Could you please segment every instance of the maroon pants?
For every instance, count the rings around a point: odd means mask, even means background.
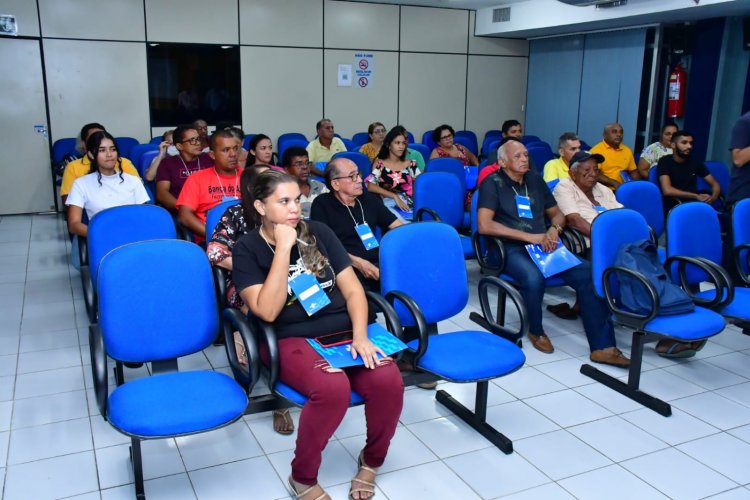
[[[389,360],[383,362],[373,370],[360,366],[331,371],[330,367],[324,359],[317,354],[304,338],[286,338],[278,342],[281,380],[309,398],[301,411],[294,459],[292,463],[292,478],[299,483],[310,485],[316,484],[323,450],[343,418],[350,403],[351,389],[364,397],[367,432],[366,444],[363,453],[364,463],[377,469],[384,462],[390,442],[394,434],[402,408],[404,387],[401,375],[395,363]]]

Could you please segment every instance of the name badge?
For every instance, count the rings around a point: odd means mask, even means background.
[[[366,250],[370,250],[378,247],[379,244],[372,231],[367,223],[356,225],[355,229],[363,244]]]
[[[531,219],[533,218],[533,214],[531,208],[530,199],[526,196],[516,195],[516,201],[518,216],[522,218]]]
[[[599,205],[593,205],[593,208],[600,214],[606,211],[607,210],[606,207]]]
[[[238,200],[238,197],[234,196],[226,196],[226,195],[222,197],[222,203],[229,201],[234,201]]]
[[[321,288],[314,275],[306,272],[301,274],[289,281],[289,285],[308,316],[311,316],[330,303],[330,300],[326,294]]]

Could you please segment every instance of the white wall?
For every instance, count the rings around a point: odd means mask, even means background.
[[[242,126],[249,133],[265,132],[274,139],[283,132],[299,131],[313,137],[315,122],[325,116],[333,119],[338,133],[346,137],[365,130],[370,121],[382,121],[389,127],[401,123],[417,136],[445,121],[458,129],[472,127],[480,136],[509,117],[524,119],[518,104],[525,101],[528,43],[522,40],[474,38],[474,11],[326,0],[119,0],[111,3],[94,0],[38,0],[38,4],[24,0],[3,0],[5,12],[18,15],[20,33],[26,36],[42,36],[52,139],[74,136],[85,121],[101,121],[117,135],[131,135],[144,142],[165,128],[151,126],[149,115],[146,52],[148,42],[197,43],[241,45]],[[337,65],[353,64],[356,51],[373,52],[375,71],[371,88],[337,86]]]

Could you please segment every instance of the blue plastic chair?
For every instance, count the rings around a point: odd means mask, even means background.
[[[699,286],[702,282],[711,280],[713,276],[702,267],[688,262],[678,269],[672,265],[673,279],[678,277],[683,287],[690,292],[694,301],[717,312],[741,328],[750,332],[750,289],[742,287],[735,287],[726,271],[721,267],[722,257],[722,245],[720,224],[716,211],[706,203],[693,202],[678,205],[671,210],[667,222],[667,253],[669,257],[678,256],[697,258],[705,265],[709,266],[722,281],[712,290],[700,291]]]
[[[381,286],[382,293],[394,306],[402,325],[415,328],[418,334],[417,339],[406,342],[410,349],[404,356],[404,360],[419,369],[451,382],[462,383],[476,383],[476,400],[473,411],[460,403],[445,390],[437,390],[436,400],[442,404],[505,453],[513,452],[512,442],[486,422],[486,410],[489,381],[517,371],[525,362],[523,351],[502,336],[514,334],[487,317],[492,327],[491,331],[463,330],[437,334],[437,324],[456,315],[466,308],[469,297],[468,280],[461,241],[456,230],[447,224],[436,222],[424,222],[401,226],[386,233],[380,244]],[[527,328],[525,310],[518,292],[497,278],[487,277],[481,279],[478,287],[483,313],[488,302],[488,293],[491,288],[497,288],[512,298],[519,312],[522,332]],[[404,255],[419,255],[417,259],[404,259]]]
[[[130,137],[116,137],[115,141],[117,145],[120,156],[132,160],[131,156],[131,152],[133,148],[139,144],[138,140],[134,138]]]
[[[732,238],[734,262],[738,273],[745,285],[750,285],[750,199],[744,199],[734,205],[732,213]]]
[[[158,156],[158,149],[156,150],[147,151],[142,154],[138,163],[134,163],[142,179],[145,178],[145,174],[152,162],[155,157]]]
[[[663,202],[660,189],[651,182],[643,181],[633,181],[619,185],[615,193],[616,199],[626,208],[636,211],[643,216],[652,232],[652,238],[657,245],[665,229],[665,224],[663,206]],[[659,256],[662,263],[666,260],[666,249],[662,247],[658,247]]]
[[[494,141],[500,141],[502,138],[502,132],[499,130],[490,130],[485,133],[482,144],[481,152],[482,156],[487,157],[491,149],[489,148],[490,144]]]
[[[548,146],[532,146],[527,148],[529,156],[531,161],[536,167],[540,173],[543,173],[544,166],[547,162],[556,158],[554,154]]]
[[[711,174],[720,186],[722,195],[727,196],[729,191],[730,177],[730,171],[724,163],[720,161],[706,161],[705,165]]]
[[[431,151],[428,147],[423,144],[409,142],[408,148],[413,150],[419,152],[423,158],[425,165],[429,160],[430,155]]]
[[[428,130],[423,134],[421,143],[428,147],[428,148],[431,151],[438,146],[437,145],[432,139],[432,136],[433,130]]]
[[[342,141],[347,151],[356,152],[357,152],[358,147],[349,139],[345,138],[341,138]]]
[[[217,224],[228,208],[239,204],[242,202],[238,199],[236,200],[228,200],[217,205],[208,210],[206,214],[206,239],[210,240]]]
[[[617,322],[633,330],[628,381],[624,382],[587,364],[582,365],[581,373],[664,416],[671,416],[671,408],[669,404],[640,390],[639,386],[644,344],[663,338],[668,338],[683,342],[699,341],[720,333],[726,327],[722,316],[713,311],[697,306],[693,312],[674,315],[660,315],[658,295],[653,285],[637,271],[615,266],[616,255],[622,245],[650,238],[649,226],[643,216],[631,209],[606,210],[595,218],[592,227],[591,247],[592,255],[592,277],[596,294],[605,299]],[[624,308],[619,298],[617,274],[627,274],[639,279],[652,299],[653,309],[649,314],[640,315]]]
[[[466,170],[460,160],[453,158],[435,158],[427,162],[425,169],[426,172],[447,172],[456,176],[460,180],[462,191],[466,192]]]
[[[590,151],[591,149],[591,148],[588,143],[587,143],[581,139],[580,140],[581,146],[581,150],[586,151]]]
[[[365,144],[369,142],[369,134],[366,132],[360,132],[354,134],[352,138],[352,142],[357,149],[358,149]]]
[[[77,138],[65,138],[54,141],[52,149],[52,161],[55,165],[61,162],[66,155],[70,155],[78,157],[81,156],[77,149]]]
[[[536,142],[542,142],[540,138],[538,136],[532,135],[525,135],[521,137],[521,141],[524,145],[528,145],[529,143]]]
[[[470,138],[461,136],[456,136],[453,143],[463,145],[467,150],[472,152],[476,157],[476,149],[472,142]]]
[[[149,144],[137,144],[131,149],[129,158],[133,164],[137,169],[140,165],[141,159],[146,152],[155,151],[158,155],[158,145],[147,143]]]
[[[423,173],[414,180],[414,217],[416,221],[433,220],[444,222],[457,230],[465,226],[464,221],[464,204],[465,192],[461,187],[459,179],[453,173],[436,171]],[[475,258],[471,237],[464,235],[460,235],[465,259]]]
[[[368,157],[364,154],[357,151],[348,151],[334,154],[332,159],[339,158],[345,158],[350,160],[354,162],[357,166],[362,176],[362,179],[365,179],[371,172],[372,163]]]
[[[240,419],[248,408],[248,396],[256,379],[236,380],[220,371],[204,370],[178,371],[177,358],[200,352],[211,344],[218,330],[218,321],[210,268],[203,249],[193,244],[175,240],[156,240],[125,245],[108,253],[101,261],[99,284],[100,324],[89,327],[89,336],[95,397],[102,417],[117,431],[131,438],[130,452],[136,497],[145,499],[141,441],[186,436],[221,428]],[[151,375],[128,381],[118,377],[117,386],[110,392],[108,386],[108,356],[118,362],[151,363]],[[248,356],[257,373],[258,360],[257,351],[249,332],[242,332],[245,342],[251,346]],[[153,301],[164,295],[166,287],[169,291],[169,301],[154,308]],[[123,465],[127,459],[124,455],[119,463]]]
[[[249,150],[250,141],[254,138],[256,134],[247,134],[244,136],[243,143],[243,147],[245,150]]]
[[[150,139],[149,144],[154,144],[158,146],[162,141],[164,136],[160,135],[159,136],[155,136]]]
[[[306,147],[309,141],[304,134],[298,133],[285,133],[280,135],[276,143],[276,148],[278,152],[279,158],[282,158],[283,152],[288,146],[285,144],[289,141],[296,141],[294,145],[300,145],[301,142],[305,145],[301,147]]]
[[[166,209],[153,205],[126,205],[109,208],[97,213],[88,224],[88,235],[86,239],[87,259],[88,266],[81,266],[81,277],[84,293],[84,300],[89,319],[92,324],[97,321],[97,284],[100,261],[111,250],[125,244],[144,240],[176,238],[176,231],[173,219]]]
[[[282,159],[285,152],[288,148],[293,146],[298,147],[305,149],[309,143],[308,141],[299,139],[286,139],[278,145],[278,158]]]
[[[468,145],[464,144],[476,157],[479,153],[479,148],[477,135],[473,131],[467,130],[459,130],[461,131],[456,131],[454,140],[459,137],[464,138],[469,141]]]
[[[661,193],[661,188],[659,180],[658,171],[657,167],[654,167],[649,169],[649,178],[648,180],[658,188]]]

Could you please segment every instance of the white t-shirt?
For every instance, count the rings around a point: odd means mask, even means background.
[[[124,173],[121,180],[119,174],[101,177],[101,185],[99,184],[98,173],[94,172],[76,179],[66,200],[66,205],[72,205],[80,207],[85,210],[90,220],[99,212],[105,209],[117,206],[135,204],[142,204],[150,200],[149,196],[140,179],[134,176]]]

